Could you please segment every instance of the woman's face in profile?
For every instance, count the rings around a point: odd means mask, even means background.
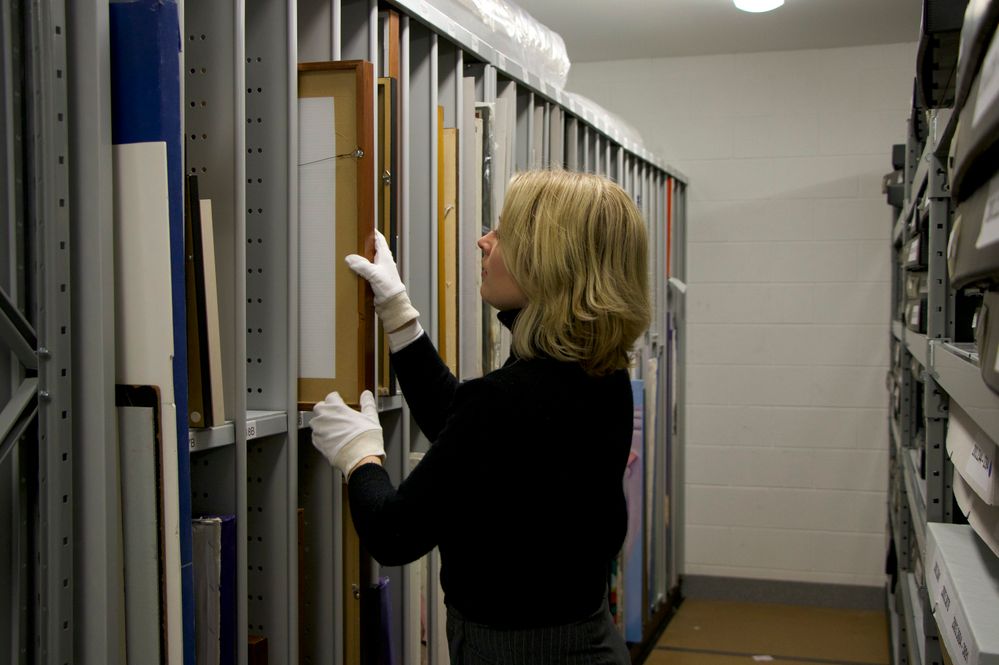
[[[493,230],[480,238],[476,245],[483,251],[480,294],[484,301],[499,310],[506,310],[522,308],[527,302],[525,297],[519,286],[507,270],[502,257],[500,246],[498,230]]]

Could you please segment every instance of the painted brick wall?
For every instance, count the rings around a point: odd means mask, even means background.
[[[903,141],[915,67],[914,43],[855,48],[574,64],[568,88],[588,96],[639,129],[647,146],[689,176],[687,449],[685,475],[685,574],[881,586],[886,539],[887,438],[885,376],[888,363],[889,213],[880,190],[881,176],[890,169],[890,147]]]

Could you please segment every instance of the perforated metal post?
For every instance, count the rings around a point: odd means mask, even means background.
[[[246,332],[246,192],[245,155],[246,147],[245,74],[245,6],[243,0],[215,0],[185,4],[184,22],[184,89],[186,174],[199,176],[199,197],[211,200],[216,252],[223,376],[226,420],[233,422],[234,444],[191,456],[192,513],[230,513],[236,515],[236,638],[237,662],[246,662],[248,638],[247,601],[247,494],[246,407],[247,403]]]
[[[945,166],[936,155],[928,155],[924,158],[930,160],[926,190],[926,195],[929,207],[928,288],[927,339],[950,339],[953,335],[953,299],[949,286],[946,257],[950,196]],[[931,375],[925,379],[924,412],[926,419],[926,455],[927,521],[936,522],[945,520],[945,505],[949,514],[951,502],[949,488],[945,486],[944,468],[947,464],[945,444],[949,399]]]
[[[33,645],[23,644],[39,663],[63,663],[73,660],[73,549],[72,418],[70,288],[69,168],[65,6],[62,0],[37,0],[22,8],[24,15],[25,115],[28,156],[25,171],[25,237],[31,238],[26,270],[32,277],[32,288],[26,290],[24,307],[31,330],[16,326],[26,342],[35,341],[37,358],[37,467],[35,494],[37,522],[33,523],[32,568],[34,626]],[[13,395],[28,398],[9,403],[18,413],[2,433],[12,447],[24,432],[30,431],[32,380],[27,378]],[[11,311],[4,311],[6,321],[11,321]]]

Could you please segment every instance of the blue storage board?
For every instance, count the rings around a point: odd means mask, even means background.
[[[192,558],[190,469],[187,415],[187,359],[185,287],[180,78],[181,34],[176,0],[139,0],[132,2],[112,2],[109,7],[112,99],[112,143],[119,144],[164,141],[167,147],[171,281],[174,349],[173,368],[177,424],[179,507],[181,523],[180,544],[183,608],[184,660],[186,665],[195,665],[193,572]]]
[[[631,451],[625,475],[625,485],[628,508],[628,529],[625,541],[624,612],[626,641],[637,643],[643,640],[643,621],[645,613],[643,607],[644,567],[643,563],[644,541],[644,516],[645,496],[643,459],[644,455],[644,382],[639,380],[631,381],[633,401],[633,433]]]

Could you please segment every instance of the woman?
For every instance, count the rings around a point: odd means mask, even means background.
[[[558,171],[534,171],[515,176],[507,193],[499,227],[477,241],[483,253],[481,295],[512,333],[512,353],[502,368],[462,384],[449,372],[420,326],[383,237],[378,236],[374,264],[356,255],[347,258],[350,268],[369,281],[386,330],[397,375],[416,422],[434,445],[397,490],[380,464],[385,452],[372,394],[363,394],[361,414],[346,406],[335,392],[315,408],[313,443],[348,477],[351,514],[363,543],[375,559],[387,566],[409,563],[439,546],[451,663],[630,663],[624,641],[612,624],[606,599],[610,563],[623,545],[627,519],[622,480],[631,444],[633,409],[628,368],[630,347],[649,324],[646,229],[639,212],[622,188],[602,177]]]

